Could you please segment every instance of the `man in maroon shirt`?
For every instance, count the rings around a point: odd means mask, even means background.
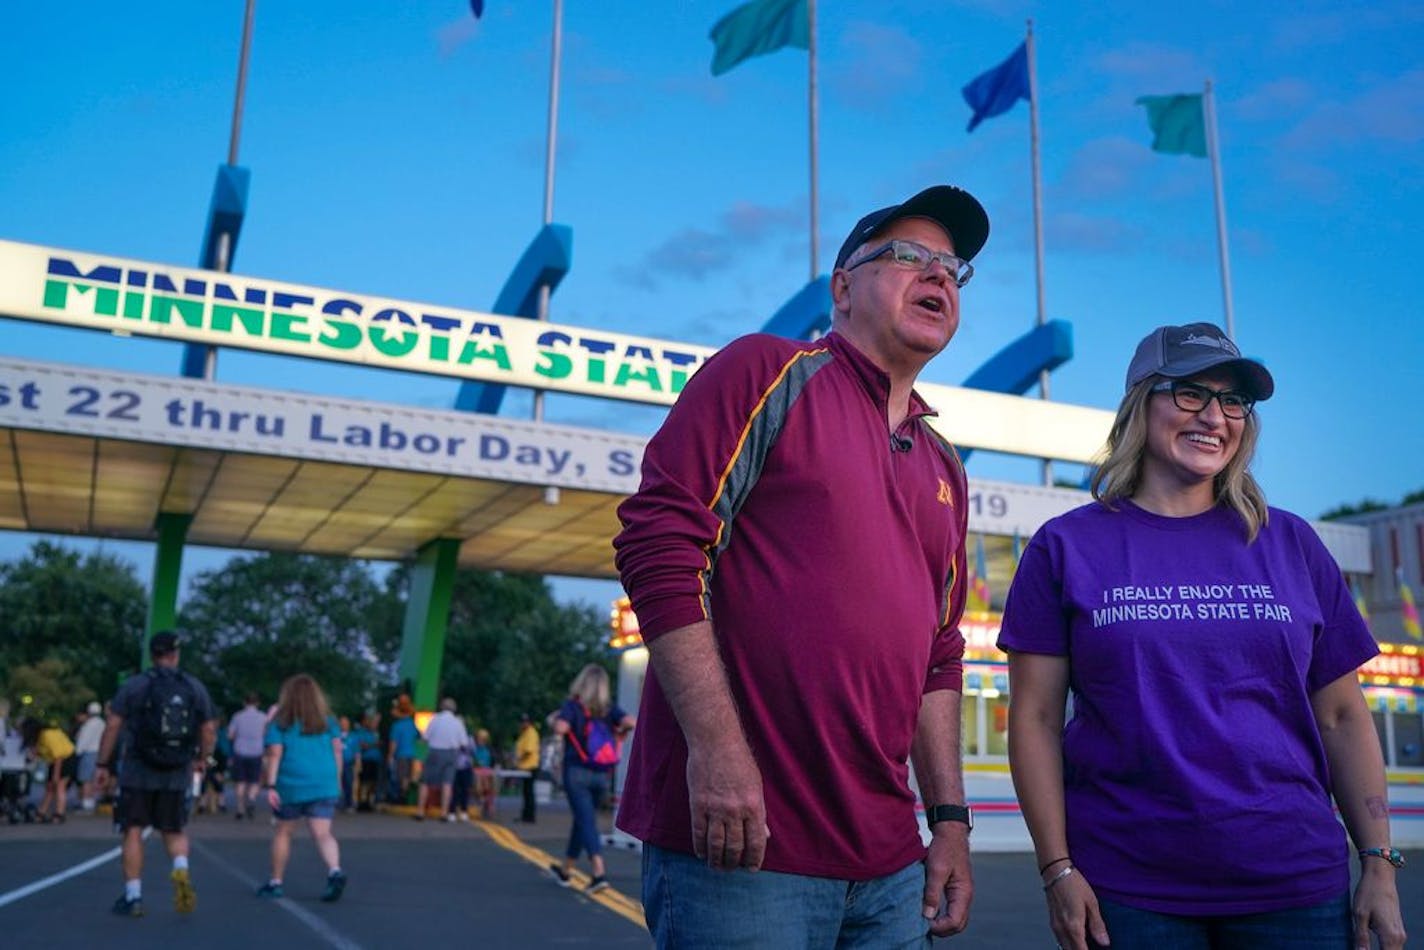
[[[863,218],[845,241],[832,274],[833,332],[812,343],[759,335],[740,338],[711,358],[689,383],[645,453],[641,489],[621,506],[616,560],[652,658],[617,824],[645,842],[644,906],[658,946],[919,946],[965,927],[972,893],[959,737],[963,641],[957,626],[965,601],[966,480],[956,453],[924,421],[933,412],[912,389],[919,372],[952,339],[959,322],[959,293],[988,234],[988,218],[976,199],[957,187],[937,186]],[[933,832],[928,851],[921,843],[906,763],[912,760]]]

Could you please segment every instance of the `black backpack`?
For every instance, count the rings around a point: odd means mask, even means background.
[[[139,708],[134,735],[136,753],[149,768],[162,771],[172,771],[192,763],[196,757],[198,746],[199,716],[197,692],[182,672],[149,669],[150,683]]]

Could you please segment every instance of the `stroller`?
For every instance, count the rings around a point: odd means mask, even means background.
[[[32,775],[24,756],[19,735],[10,731],[8,734],[0,734],[0,819],[11,825],[34,822],[37,810],[30,798]]]

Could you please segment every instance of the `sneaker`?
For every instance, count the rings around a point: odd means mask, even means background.
[[[549,870],[558,885],[566,888],[571,886],[571,880],[570,875],[561,865],[555,864],[550,864]]]
[[[452,823],[456,821],[456,817],[454,813],[448,813],[443,820],[448,823]]]
[[[325,888],[319,899],[324,902],[334,902],[340,899],[347,882],[347,876],[342,872],[338,871],[328,875]]]
[[[256,890],[256,895],[260,897],[271,898],[280,898],[284,896],[283,886],[279,883],[274,883],[270,881],[262,885]]]
[[[456,816],[458,820],[462,822],[466,822],[470,821],[468,813],[464,812],[459,812]]]
[[[114,903],[111,909],[112,913],[116,915],[130,917],[140,917],[145,916],[141,897],[131,899],[121,895]]]
[[[245,815],[242,809],[238,809],[234,815],[235,820],[240,821],[244,819]]]
[[[173,869],[170,875],[170,879],[173,885],[173,900],[175,910],[179,913],[190,913],[196,908],[196,892],[190,880],[188,869]]]
[[[586,889],[586,893],[591,894],[595,894],[608,889],[611,886],[604,876],[600,875],[592,878]]]

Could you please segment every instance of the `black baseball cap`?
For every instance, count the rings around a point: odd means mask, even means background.
[[[1234,342],[1216,325],[1204,321],[1178,326],[1160,326],[1140,342],[1127,371],[1126,388],[1130,389],[1137,383],[1154,375],[1174,379],[1186,378],[1210,369],[1225,368],[1235,372],[1255,400],[1263,402],[1274,393],[1274,379],[1261,361],[1242,356]]]
[[[850,255],[878,231],[897,220],[909,217],[922,217],[935,221],[945,229],[953,242],[955,255],[966,261],[971,260],[983,247],[989,235],[989,220],[983,207],[971,194],[955,186],[937,185],[924,190],[900,204],[880,209],[862,217],[845,240],[835,261],[835,269],[842,268]]]
[[[179,647],[179,639],[177,633],[171,630],[165,630],[154,634],[149,641],[149,650],[150,656],[155,658],[169,655],[176,652]]]

